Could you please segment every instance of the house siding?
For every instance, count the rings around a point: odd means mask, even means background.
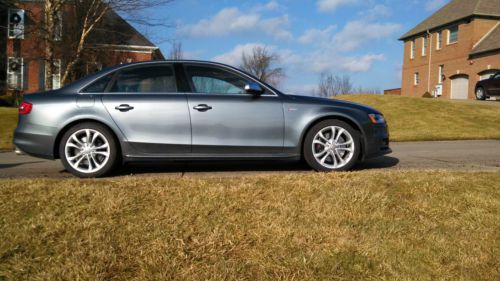
[[[44,46],[43,41],[31,34],[29,28],[41,22],[43,7],[41,3],[25,2],[16,6],[27,11],[30,18],[26,17],[25,38],[16,40],[8,39],[6,31],[2,33],[3,45],[5,49],[5,62],[8,57],[17,57],[22,58],[27,71],[24,75],[23,87],[22,92],[27,93],[40,92],[44,85],[44,81],[40,81],[46,76],[42,72],[44,69]],[[96,48],[99,53],[99,57],[104,58],[101,63],[103,67],[123,63],[152,60],[156,58],[153,50],[134,49],[128,46],[109,46]],[[0,71],[2,71],[2,77],[6,76],[7,68],[6,64]],[[7,87],[3,87],[1,94],[9,91]],[[4,22],[7,27],[6,17],[1,17]],[[70,13],[68,9],[65,14]],[[64,60],[62,70],[64,70]]]
[[[439,81],[439,66],[444,64],[444,76],[442,98],[451,98],[451,79],[459,75],[466,75],[469,79],[469,84],[468,99],[474,99],[475,85],[480,78],[480,73],[489,69],[500,69],[500,52],[494,52],[482,57],[470,57],[470,54],[475,44],[479,42],[488,32],[494,28],[499,21],[487,19],[476,18],[469,21],[463,21],[458,24],[459,28],[459,35],[458,43],[447,45],[449,35],[446,28],[432,32],[432,37],[428,36],[428,47],[426,56],[421,56],[422,44],[422,36],[410,38],[404,42],[404,51],[402,91],[402,96],[409,96],[420,97],[428,90],[431,94]],[[436,45],[437,33],[442,30],[443,41],[442,48],[436,51]],[[414,59],[410,59],[411,40],[415,38],[416,49],[417,51]],[[419,85],[415,86],[413,82],[413,76],[415,72],[419,72],[421,81]],[[430,81],[429,78],[429,52],[432,52],[430,66]]]

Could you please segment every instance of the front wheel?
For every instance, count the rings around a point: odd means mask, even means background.
[[[336,120],[325,120],[314,126],[308,133],[304,142],[303,149],[304,157],[309,166],[318,171],[328,172],[333,171],[345,171],[351,169],[357,162],[360,152],[359,133],[348,124],[344,122]]]
[[[479,86],[476,90],[476,99],[479,100],[485,100],[486,98],[486,94],[484,88],[480,87]]]
[[[103,176],[109,173],[114,167],[118,159],[116,142],[111,132],[105,127],[96,123],[81,123],[69,129],[63,136],[60,144],[59,153],[61,160],[67,171],[78,177],[85,178],[94,178]]]

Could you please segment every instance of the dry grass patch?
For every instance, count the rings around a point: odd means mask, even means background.
[[[194,280],[326,280],[378,280],[382,279],[405,280],[498,280],[500,276],[500,173],[401,172],[400,171],[299,175],[196,179],[143,178],[129,177],[101,180],[0,180],[0,276],[9,280],[158,280],[171,279]]]
[[[16,126],[17,126],[18,114],[17,108],[0,107],[0,118],[1,122],[0,129],[0,151],[5,150],[11,150],[14,148],[12,143],[13,137],[13,132]]]
[[[347,100],[372,106],[383,112],[387,119],[390,127],[391,139],[395,141],[419,141],[442,140],[469,140],[492,139],[500,139],[500,106],[496,106],[485,104],[470,103],[462,101],[441,100],[393,96],[369,95],[351,95],[338,97],[340,99]]]

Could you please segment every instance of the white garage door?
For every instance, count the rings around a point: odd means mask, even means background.
[[[451,80],[451,98],[454,99],[468,99],[469,83],[469,79],[465,77],[458,77],[456,78]]]

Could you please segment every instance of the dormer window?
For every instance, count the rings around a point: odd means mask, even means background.
[[[448,44],[453,44],[458,42],[458,34],[459,30],[458,26],[454,26],[448,30],[449,32],[448,40]]]

